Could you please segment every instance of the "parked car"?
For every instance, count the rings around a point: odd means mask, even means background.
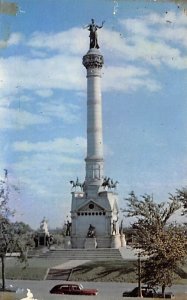
[[[96,289],[84,289],[82,285],[83,284],[71,284],[67,283],[69,284],[59,284],[53,287],[50,291],[51,294],[63,294],[80,295],[96,295],[98,294],[98,290]]]
[[[157,291],[154,288],[150,287],[144,286],[142,287],[141,288],[142,292],[142,296],[146,298],[163,298],[163,297],[162,293]],[[123,297],[138,297],[138,287],[135,287],[134,289],[130,291],[126,291],[123,293]],[[170,292],[166,292],[165,294],[165,298],[169,298],[170,299],[174,298],[174,295]]]

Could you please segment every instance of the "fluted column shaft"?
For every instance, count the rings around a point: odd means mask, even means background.
[[[87,54],[83,58],[83,63],[87,70],[87,146],[86,169],[86,183],[93,183],[97,185],[100,185],[103,178],[103,145],[102,122],[102,108],[101,85],[101,70],[103,63],[103,57],[98,49],[90,49]]]

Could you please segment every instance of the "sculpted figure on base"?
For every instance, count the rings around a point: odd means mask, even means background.
[[[90,40],[90,49],[93,48],[97,48],[97,49],[99,48],[97,36],[97,29],[100,28],[98,29],[102,28],[105,21],[103,21],[101,26],[99,26],[94,23],[94,19],[91,19],[92,22],[83,28],[88,28],[89,32],[90,30],[90,36],[89,34]]]
[[[48,226],[47,220],[44,218],[46,217],[44,217],[40,224],[40,229],[45,232],[46,235],[49,235]]]
[[[84,191],[86,183],[85,185],[85,181],[82,183],[80,183],[78,177],[77,177],[76,181],[71,180],[70,183],[72,186],[72,191],[75,187],[76,190],[76,187],[80,187],[81,191]]]
[[[95,227],[90,224],[87,235],[88,238],[92,238],[95,237]]]
[[[68,221],[67,220],[66,227],[66,236],[71,236],[71,231],[72,223]]]
[[[112,235],[118,234],[117,233],[117,229],[116,225],[118,221],[118,217],[117,220],[113,220],[112,223]]]

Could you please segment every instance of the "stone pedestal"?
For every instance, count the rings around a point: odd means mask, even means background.
[[[67,249],[71,249],[72,248],[71,241],[71,237],[70,236],[66,236],[64,240],[64,248]]]
[[[85,239],[84,248],[87,249],[95,249],[97,247],[97,243],[96,238],[87,238]]]
[[[44,233],[46,232],[39,232],[38,235],[38,246],[47,246],[47,238],[48,236]]]
[[[119,234],[115,235],[112,235],[111,240],[111,248],[113,248],[117,249],[121,247],[121,243],[120,236]]]
[[[115,235],[119,235],[119,225],[117,221],[118,217],[118,211],[119,211],[117,203],[117,194],[112,191],[103,191],[98,193],[90,195],[83,194],[79,195],[77,192],[72,193],[72,202],[71,211],[72,227],[71,236],[72,248],[85,248],[85,239],[87,236],[90,225],[92,225],[95,229],[95,235],[97,239],[97,248],[111,248],[111,234],[113,227],[113,223],[115,220]],[[88,185],[88,191],[92,188]],[[121,247],[121,242],[119,246]],[[118,248],[118,246],[114,247]]]
[[[127,248],[126,247],[126,242],[125,235],[123,234],[120,235],[121,247]]]

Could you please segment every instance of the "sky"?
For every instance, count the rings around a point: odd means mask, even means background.
[[[8,169],[9,183],[12,188],[10,203],[16,210],[15,219],[29,224],[33,229],[37,228],[45,215],[50,228],[62,227],[71,207],[71,186],[69,181],[78,179],[83,182],[85,175],[86,139],[86,71],[82,64],[82,58],[89,50],[89,31],[83,27],[90,23],[92,17],[99,26],[105,20],[103,28],[98,31],[99,46],[105,62],[102,72],[102,90],[105,175],[119,182],[118,188],[120,209],[125,206],[125,199],[132,190],[138,195],[151,194],[157,202],[168,201],[168,193],[175,193],[176,189],[186,186],[187,178],[187,50],[187,5],[182,1],[128,0],[115,1],[109,0],[19,0],[9,5],[8,1],[0,1],[0,145],[1,149],[0,164],[0,173],[3,178],[3,169]]]

